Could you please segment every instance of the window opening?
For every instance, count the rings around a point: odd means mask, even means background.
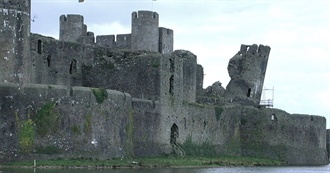
[[[42,50],[41,51],[42,47],[42,42],[39,38],[38,42],[37,49],[38,54],[41,54]]]
[[[251,93],[251,88],[249,88],[247,93],[247,97],[250,97]]]
[[[175,68],[175,63],[173,59],[173,58],[168,59],[170,60],[170,72],[174,72]],[[165,49],[165,44],[164,47]]]
[[[174,89],[174,77],[173,74],[170,78],[170,83],[169,92],[173,97],[174,91],[173,92]]]
[[[51,56],[49,54],[47,57],[47,66],[50,67],[51,65]]]
[[[178,126],[174,123],[171,128],[170,143],[176,144],[177,140],[177,139],[179,136],[179,131]]]
[[[70,64],[70,68],[69,73],[72,74],[76,73],[77,69],[76,65],[77,61],[74,59],[73,59]]]

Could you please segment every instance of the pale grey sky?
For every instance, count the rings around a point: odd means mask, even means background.
[[[63,14],[80,14],[84,16],[88,29],[97,35],[131,33],[131,12],[141,10],[150,10],[158,12],[160,17],[160,26],[174,29],[174,49],[187,49],[197,55],[198,61],[205,69],[204,88],[217,81],[221,82],[225,88],[230,79],[227,70],[227,65],[230,58],[236,54],[242,44],[262,44],[271,46],[271,50],[264,87],[269,88],[275,87],[274,107],[282,109],[290,113],[297,113],[326,116],[327,120],[327,127],[330,128],[330,0],[276,0],[272,1],[250,0],[239,1],[235,0],[159,0],[155,1],[149,0],[86,0],[82,3],[78,3],[78,0],[32,0],[32,16],[36,20],[32,24],[32,32],[57,38],[59,33],[59,16]]]

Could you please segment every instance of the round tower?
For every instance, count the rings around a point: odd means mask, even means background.
[[[132,18],[131,47],[134,50],[145,50],[158,52],[159,50],[159,18],[158,13],[150,11],[140,11],[136,12],[132,12]]]
[[[2,0],[0,3],[0,73],[0,83],[6,82],[17,83],[28,82],[29,78],[28,71],[30,55],[30,14],[31,0]]]
[[[60,25],[59,40],[65,41],[76,42],[81,36],[85,36],[87,32],[87,27],[88,26],[84,25],[84,19],[82,15],[68,14],[67,16],[63,15],[60,16]]]

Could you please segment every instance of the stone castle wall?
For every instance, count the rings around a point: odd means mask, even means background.
[[[0,4],[0,19],[1,23],[0,28],[0,55],[1,59],[0,64],[0,82],[12,82],[17,83],[28,82],[30,81],[26,81],[29,77],[28,70],[25,65],[30,63],[30,43],[29,39],[30,33],[30,7],[31,1],[29,0],[24,1],[18,0],[3,0]]]
[[[1,128],[0,138],[4,141],[0,144],[1,151],[7,151],[0,154],[0,161],[18,160],[26,157],[25,152],[30,152],[34,149],[39,158],[46,154],[48,158],[61,156],[68,157],[94,157],[101,158],[124,157],[130,155],[133,149],[130,145],[132,139],[127,128],[133,123],[132,116],[132,100],[130,95],[116,91],[108,90],[101,90],[107,93],[100,99],[100,89],[95,89],[80,87],[71,87],[55,85],[33,84],[28,84],[23,87],[13,84],[1,84],[0,91],[1,89],[1,116],[0,120]],[[29,119],[33,121],[35,132],[34,136],[20,136],[21,132],[24,128],[25,124]],[[33,140],[33,143],[25,143],[21,141]]]
[[[101,159],[122,157],[157,156],[174,152],[171,142],[182,147],[188,155],[206,156],[231,155],[259,157],[282,160],[290,164],[313,164],[318,165],[330,163],[326,150],[329,140],[324,117],[305,115],[290,115],[282,110],[257,108],[265,75],[270,47],[259,45],[242,45],[240,51],[230,60],[228,68],[231,80],[224,92],[225,98],[221,94],[214,98],[205,98],[202,91],[203,75],[203,68],[196,63],[196,56],[190,52],[181,50],[173,52],[173,30],[158,27],[159,17],[157,13],[148,11],[132,12],[132,34],[117,35],[116,42],[113,36],[100,37],[95,45],[93,32],[88,32],[81,15],[60,16],[60,41],[35,34],[30,35],[30,1],[4,1],[0,6],[0,21],[4,22],[0,29],[0,55],[4,58],[1,62],[0,89],[0,162],[24,159],[42,159],[64,157],[91,157]],[[202,93],[202,98],[207,105],[196,103],[196,93]],[[113,48],[129,48],[133,50],[114,50]]]

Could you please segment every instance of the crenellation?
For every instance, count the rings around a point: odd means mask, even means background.
[[[115,47],[115,35],[100,35],[96,36],[96,45],[99,46],[108,48],[112,48]]]
[[[116,37],[115,47],[121,49],[130,49],[131,47],[131,34],[118,34]]]
[[[77,42],[80,37],[85,36],[86,36],[87,32],[87,25],[84,24],[84,17],[81,15],[73,14],[72,14],[65,15],[61,15],[60,18],[60,25],[59,40],[74,42]]]

